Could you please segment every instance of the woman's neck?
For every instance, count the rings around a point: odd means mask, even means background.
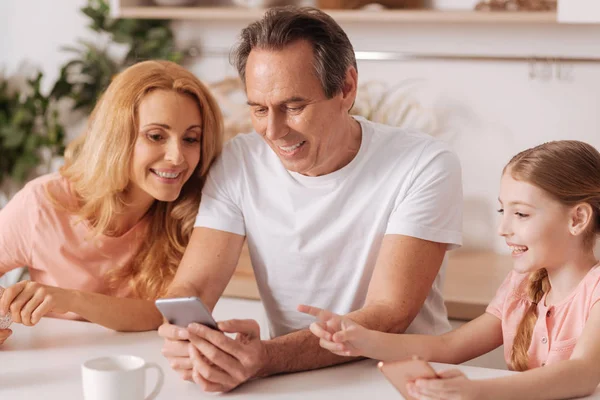
[[[560,302],[570,295],[577,287],[580,282],[585,277],[592,267],[599,263],[594,255],[593,250],[589,252],[582,252],[577,256],[571,258],[568,262],[561,266],[547,270],[551,289],[548,293],[546,299],[546,305],[549,306]]]
[[[124,234],[133,228],[136,224],[140,222],[148,212],[156,200],[144,192],[145,196],[136,196],[132,193],[128,193],[124,199],[125,205],[122,212],[118,214],[116,214],[111,222],[109,229],[110,235],[117,237]]]

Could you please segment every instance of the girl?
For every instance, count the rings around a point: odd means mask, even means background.
[[[504,344],[506,362],[511,369],[526,372],[502,378],[472,381],[457,370],[443,371],[438,379],[428,380],[422,379],[408,384],[409,394],[420,399],[561,399],[590,395],[600,383],[600,342],[596,339],[600,328],[600,269],[593,252],[597,234],[600,230],[600,153],[590,145],[576,141],[558,141],[544,144],[524,151],[514,156],[503,171],[499,196],[501,220],[498,231],[512,251],[514,267],[483,315],[455,330],[440,336],[412,335],[397,335],[367,330],[347,317],[309,306],[299,306],[299,310],[318,317],[319,321],[311,324],[311,331],[320,338],[321,346],[339,355],[362,356],[384,360],[402,360],[415,355],[428,360],[446,363],[459,364],[488,352]]]
[[[60,173],[43,176],[28,183],[0,212],[0,274],[27,264],[32,279],[8,287],[0,299],[0,315],[10,314],[14,322],[33,326],[45,315],[63,314],[65,318],[84,319],[116,330],[131,331],[156,329],[163,321],[152,301],[164,293],[174,274],[192,231],[195,215],[199,205],[201,189],[210,166],[222,149],[222,118],[220,110],[207,89],[193,74],[174,63],[163,61],[145,61],[130,67],[115,78],[94,109],[85,134],[68,147]],[[0,332],[0,344],[10,335],[10,329]]]

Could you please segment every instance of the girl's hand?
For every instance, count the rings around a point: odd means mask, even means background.
[[[8,329],[0,329],[0,344],[1,346],[12,333],[12,330]]]
[[[22,281],[5,289],[0,300],[0,314],[4,315],[11,314],[13,322],[21,323],[27,326],[32,326],[38,323],[43,316],[50,312],[61,313],[66,313],[68,310],[68,302],[70,298],[68,290],[29,281]]]
[[[318,321],[311,324],[310,327],[311,332],[320,339],[320,346],[340,356],[364,356],[368,357],[372,346],[376,345],[375,341],[370,338],[372,331],[365,328],[347,317],[341,316],[320,308],[304,305],[299,305],[298,311],[317,317]]]
[[[420,379],[414,382],[407,384],[409,395],[419,400],[472,400],[482,398],[477,382],[469,380],[460,370],[448,370],[438,373],[439,379]]]

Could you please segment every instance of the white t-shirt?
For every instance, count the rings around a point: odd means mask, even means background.
[[[257,132],[239,135],[226,144],[222,154],[211,169],[205,186],[195,226],[207,227],[246,236],[252,263],[261,297],[268,317],[271,337],[306,328],[315,319],[295,311],[298,304],[309,304],[343,314],[359,309],[364,305],[368,287],[384,235],[399,234],[447,244],[449,249],[461,246],[462,208],[461,168],[457,157],[445,143],[424,134],[379,124],[357,118],[362,128],[361,146],[355,158],[344,168],[323,176],[310,177],[286,170],[274,152]],[[441,292],[446,259],[420,312],[408,329],[408,333],[439,334],[450,329]]]

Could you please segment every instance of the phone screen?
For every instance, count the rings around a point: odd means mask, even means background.
[[[205,325],[214,330],[219,330],[216,322],[207,308],[198,297],[186,297],[184,298],[175,298],[159,299],[155,301],[156,306],[161,313],[169,323],[186,328],[190,323],[197,323]]]

